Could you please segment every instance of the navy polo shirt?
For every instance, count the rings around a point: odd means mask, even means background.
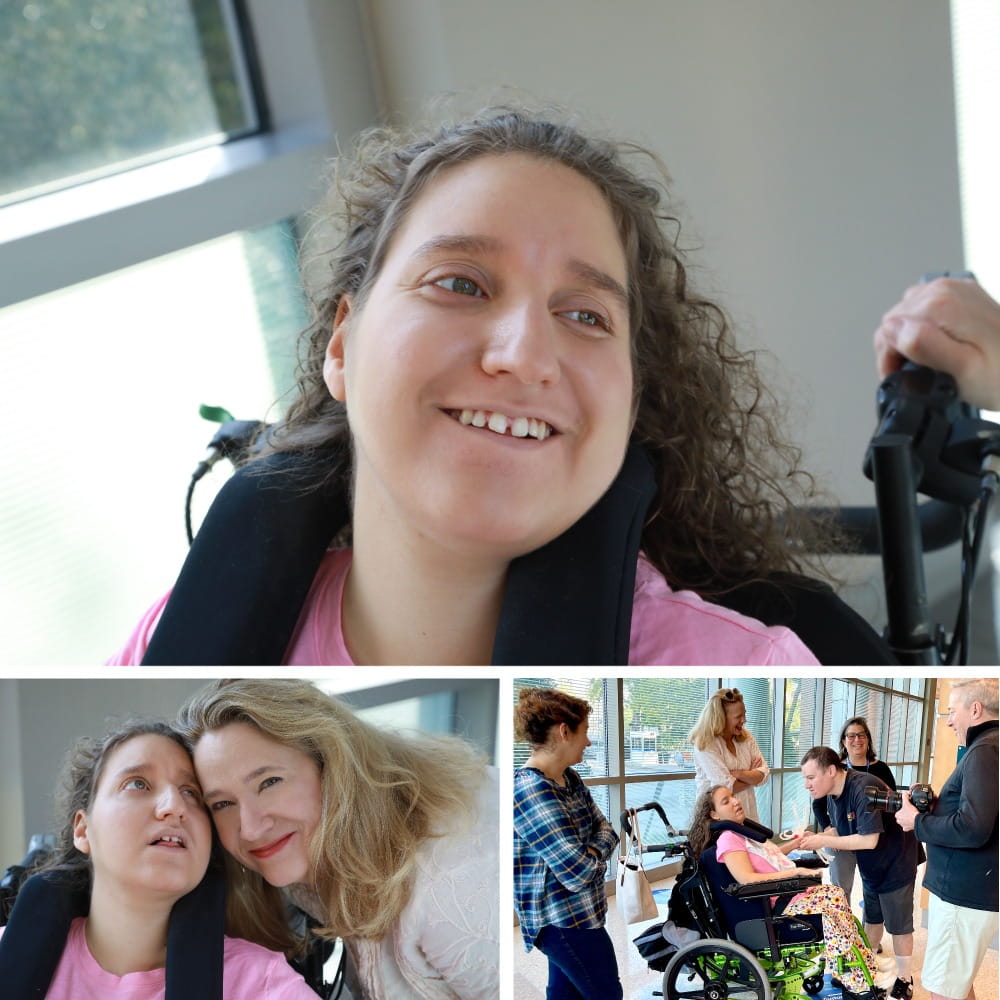
[[[902,830],[891,813],[877,811],[871,808],[865,790],[869,785],[888,791],[888,787],[882,780],[867,772],[848,770],[845,774],[845,785],[840,796],[831,795],[827,796],[827,805],[832,825],[840,836],[879,834],[878,843],[874,849],[856,851],[857,867],[866,886],[876,893],[891,892],[915,881],[917,863],[917,844],[913,835]]]

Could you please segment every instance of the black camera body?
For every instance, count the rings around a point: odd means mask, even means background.
[[[866,786],[865,791],[871,809],[892,813],[896,812],[903,806],[902,792],[874,786]],[[915,783],[909,788],[910,800],[919,813],[927,813],[932,810],[936,796],[931,786],[923,783]]]

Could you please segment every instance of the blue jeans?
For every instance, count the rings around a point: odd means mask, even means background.
[[[605,928],[583,929],[548,926],[542,928],[534,944],[547,957],[549,964],[549,977],[546,993],[547,1000],[621,1000],[623,994],[613,944]]]

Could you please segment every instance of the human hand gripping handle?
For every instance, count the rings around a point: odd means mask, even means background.
[[[1000,410],[1000,305],[965,271],[961,276],[941,277],[909,287],[899,302],[886,312],[874,335],[874,344],[879,375],[883,377],[898,369],[908,360],[952,375],[956,380],[961,398],[972,405],[989,410]]]

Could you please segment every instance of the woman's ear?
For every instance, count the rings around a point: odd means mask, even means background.
[[[73,825],[73,839],[74,845],[82,854],[90,854],[90,847],[88,835],[87,820],[86,813],[79,809],[74,816]]]
[[[324,380],[332,396],[339,401],[346,402],[345,354],[344,350],[348,319],[352,308],[350,295],[345,292],[339,300],[333,326],[333,331],[326,350],[323,368]]]

